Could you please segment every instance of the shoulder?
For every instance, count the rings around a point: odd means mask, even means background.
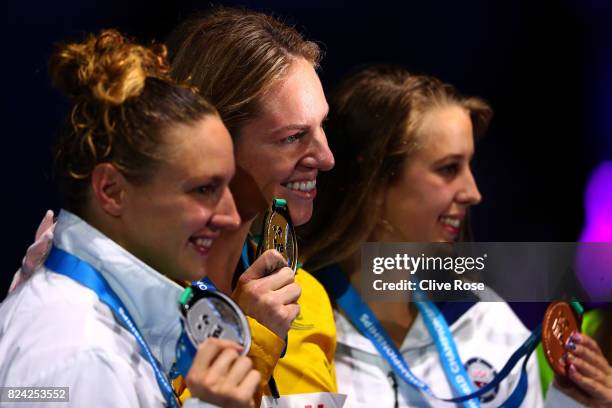
[[[10,295],[0,307],[0,360],[12,362],[0,368],[0,379],[10,371],[18,376],[24,373],[37,373],[41,375],[76,361],[75,358],[92,358],[102,356],[121,356],[125,359],[139,354],[138,345],[134,339],[115,319],[110,309],[98,300],[96,294],[64,276],[41,269],[27,282]]]
[[[59,357],[52,362],[48,358],[41,361],[36,358],[27,359],[28,364],[16,364],[2,370],[3,385],[30,387],[67,387],[71,404],[78,406],[89,404],[95,402],[94,406],[126,406],[130,407],[151,406],[160,406],[164,404],[164,399],[159,390],[152,370],[149,364],[141,358],[127,358],[109,350],[89,348],[78,351],[68,356]]]

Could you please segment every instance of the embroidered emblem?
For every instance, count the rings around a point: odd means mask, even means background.
[[[493,380],[497,373],[491,364],[481,358],[471,358],[464,365],[469,377],[479,389],[485,386]],[[484,403],[492,401],[496,396],[499,390],[499,385],[493,389],[480,397],[480,401]]]

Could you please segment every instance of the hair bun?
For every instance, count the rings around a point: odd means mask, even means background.
[[[167,52],[165,46],[157,46],[145,47],[129,42],[117,30],[103,30],[96,36],[90,35],[85,42],[59,45],[50,60],[50,73],[54,85],[73,98],[92,98],[101,102],[113,105],[119,105],[129,98],[137,96],[142,92],[147,77],[153,77],[168,79],[168,65],[166,59]]]

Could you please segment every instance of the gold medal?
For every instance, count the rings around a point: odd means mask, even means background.
[[[273,249],[279,252],[285,259],[289,267],[295,271],[297,266],[297,257],[298,255],[296,233],[287,207],[286,199],[275,198],[271,206],[267,211],[264,217],[264,222],[260,242],[257,249],[256,256],[258,257],[267,250]]]

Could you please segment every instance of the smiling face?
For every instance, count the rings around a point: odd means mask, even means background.
[[[374,231],[375,239],[382,241],[429,242],[450,242],[456,240],[468,207],[479,202],[481,198],[470,168],[470,162],[474,153],[474,147],[472,123],[468,111],[456,105],[448,105],[432,109],[423,116],[421,124],[415,134],[416,150],[407,157],[399,176],[385,191],[382,221]]]
[[[232,144],[228,131],[217,116],[209,115],[191,125],[177,125],[164,134],[164,158],[150,180],[142,184],[128,184],[125,194],[125,211],[122,218],[124,225],[123,246],[150,266],[169,277],[178,280],[199,280],[206,275],[203,259],[207,256],[213,241],[223,229],[235,227],[240,222],[228,185],[234,173],[234,162]]]
[[[302,58],[297,58],[291,65],[286,77],[274,85],[263,97],[260,103],[261,109],[259,114],[241,127],[235,144],[236,154],[236,164],[249,173],[269,204],[273,198],[286,198],[291,217],[295,225],[302,225],[312,217],[313,201],[316,195],[316,178],[319,171],[330,170],[334,164],[333,156],[328,146],[322,124],[327,115],[328,107],[320,81],[311,63]]]

